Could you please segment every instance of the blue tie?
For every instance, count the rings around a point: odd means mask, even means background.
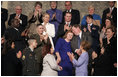
[[[80,44],[81,40],[79,36],[78,37],[78,48],[80,48]]]

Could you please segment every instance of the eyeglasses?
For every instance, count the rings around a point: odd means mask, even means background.
[[[23,10],[21,9],[15,9],[18,10]]]

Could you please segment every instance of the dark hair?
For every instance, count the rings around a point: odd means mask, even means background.
[[[72,4],[72,2],[70,1],[65,1],[65,3],[66,5],[66,2],[70,2],[71,6]]]
[[[110,20],[112,26],[114,26],[114,23],[112,18],[111,17],[107,17],[105,20],[105,23],[107,19]],[[105,25],[105,27],[106,27],[106,26]]]
[[[51,4],[51,2],[55,2],[57,4],[59,3],[56,1],[50,1],[50,6]]]
[[[111,26],[107,28],[106,31],[109,29],[113,32],[114,32],[115,35],[116,31],[116,28],[113,26]]]
[[[48,43],[44,45],[42,49],[42,57],[44,58],[46,54],[50,53],[50,50],[52,47],[51,43]]]
[[[73,27],[81,29],[81,25],[77,24],[74,24]]]
[[[42,3],[40,2],[36,2],[35,4],[35,8],[37,5],[40,5],[42,9]]]
[[[88,16],[90,18],[93,19],[93,16],[89,14],[89,15],[86,16],[86,20]]]
[[[87,41],[83,41],[81,42],[81,46],[82,46],[84,50],[88,51],[91,47],[91,44]]]
[[[7,53],[8,51],[12,49],[11,46],[14,41],[12,40],[6,40],[4,44],[4,46],[2,51],[2,55],[8,54]]]
[[[70,12],[66,12],[65,15],[66,17],[66,14],[71,14],[72,17],[72,13]]]

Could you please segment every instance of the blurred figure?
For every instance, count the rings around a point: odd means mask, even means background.
[[[94,75],[97,76],[117,76],[117,69],[115,65],[116,63],[117,65],[117,41],[116,37],[114,37],[115,32],[115,28],[113,27],[108,27],[106,30],[106,37],[107,38],[103,39],[103,46],[102,46],[100,55],[99,55],[95,53],[92,54],[94,60],[95,68]]]
[[[28,23],[29,36],[33,34],[36,34],[37,33],[36,30],[33,30],[36,28],[37,24],[41,24],[43,22],[42,19],[42,3],[40,2],[36,2],[35,4],[35,8],[33,12],[29,14]]]
[[[49,23],[49,21],[50,17],[48,13],[44,13],[46,14],[43,14],[43,21],[42,25],[44,26],[44,30],[43,35],[47,35],[49,38],[52,45],[53,50],[54,48],[54,44],[52,38],[55,37],[55,28],[54,24]]]
[[[88,68],[89,56],[87,51],[90,49],[90,43],[87,41],[82,41],[80,45],[80,50],[76,51],[76,53],[80,56],[78,60],[75,59],[73,53],[72,54],[69,52],[67,52],[68,55],[70,59],[73,64],[73,65],[76,69],[76,76],[88,76]]]
[[[93,17],[93,24],[98,26],[101,27],[102,22],[101,17],[97,14],[95,14],[95,10],[94,6],[90,5],[88,8],[88,15],[92,15]],[[87,25],[86,18],[87,15],[85,15],[82,19],[81,24],[82,26],[86,26]]]
[[[54,51],[50,43],[46,45],[45,44],[42,50],[43,62],[43,72],[42,70],[41,76],[58,76],[58,72],[56,71],[61,71],[62,69],[62,67],[58,65],[53,54],[54,52]]]
[[[118,8],[114,7],[115,3],[115,1],[109,1],[108,4],[109,4],[109,8],[108,8],[103,11],[102,20],[102,24],[103,22],[102,26],[106,25],[105,24],[105,20],[108,16],[109,17],[113,20],[114,24],[114,25],[117,29],[117,9]]]
[[[49,42],[50,41],[48,37],[48,35],[43,35],[44,29],[43,25],[39,24],[38,24],[36,28],[37,34],[34,34],[29,37],[31,38],[35,38],[37,42],[37,46],[34,50],[35,55],[36,53],[37,61],[37,72],[40,76],[43,69],[42,62],[43,64],[42,50],[43,46]]]
[[[57,41],[58,39],[58,38],[63,37],[66,32],[71,29],[72,25],[72,20],[71,22],[72,16],[73,15],[69,12],[66,12],[65,17],[64,15],[65,23],[64,21],[61,25],[60,23],[57,34]]]
[[[9,26],[12,26],[11,21],[13,19],[18,19],[20,23],[19,22],[20,26],[18,28],[21,34],[23,31],[24,31],[27,25],[27,16],[23,14],[22,13],[22,7],[20,6],[16,6],[15,9],[16,13],[10,15],[10,17],[8,23]]]
[[[17,53],[20,49],[21,52],[26,46],[26,42],[25,44],[24,37],[25,37],[24,32],[20,33],[19,29],[18,29],[20,25],[20,21],[17,19],[12,19],[11,24],[12,25],[8,28],[7,29],[5,32],[5,36],[4,34],[6,40],[10,40],[8,39],[13,40],[14,40],[15,45],[15,49]]]
[[[28,41],[29,47],[25,48],[23,54],[22,58],[23,62],[23,76],[36,76],[37,75],[36,66],[36,60],[34,50],[34,48],[38,47],[37,46],[37,42],[34,38],[30,38]]]
[[[71,46],[70,42],[73,36],[73,33],[71,31],[67,31],[65,35],[64,34],[64,38],[59,38],[56,44],[55,49],[55,53],[57,57],[57,62],[63,69],[63,70],[58,72],[58,75],[61,76],[72,76],[72,64],[67,54],[67,52],[71,52],[70,53],[72,52],[71,47]]]
[[[80,12],[78,10],[72,9],[72,2],[70,1],[65,1],[65,7],[66,9],[63,13],[63,22],[62,20],[63,24],[66,20],[64,19],[66,12],[70,12],[72,15],[71,23],[75,24],[79,24],[80,22]]]
[[[57,9],[57,5],[58,5],[57,1],[51,1],[50,3],[51,9],[50,9],[46,11],[50,16],[50,20],[48,21],[52,24],[54,24],[55,28],[55,37],[53,38],[54,44],[56,43],[57,33],[59,24],[62,22],[62,11]]]
[[[101,28],[100,37],[100,46],[104,45],[103,44],[103,39],[106,38],[106,29],[109,27],[114,25],[113,20],[109,17],[107,18],[106,18],[105,22],[105,26],[103,26],[102,30]]]
[[[3,50],[2,51],[1,64],[1,75],[4,76],[18,76],[22,74],[17,73],[21,70],[18,70],[19,66],[18,64],[22,61],[20,61],[21,55],[22,57],[21,51],[17,51],[19,52],[17,54],[14,49],[15,47],[14,41],[10,40],[6,40],[8,41],[5,41]]]
[[[6,29],[5,22],[7,21],[8,15],[8,10],[4,8],[1,8],[1,38],[3,36]]]

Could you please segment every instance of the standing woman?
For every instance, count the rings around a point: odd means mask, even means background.
[[[52,38],[55,37],[55,29],[54,24],[49,23],[49,21],[50,17],[48,13],[44,13],[46,14],[43,14],[43,21],[42,25],[44,26],[44,30],[43,35],[48,35],[53,48],[54,50],[54,46]]]
[[[42,50],[43,62],[43,70],[41,76],[58,76],[58,72],[56,71],[61,71],[62,69],[62,67],[58,65],[55,59],[55,56],[53,55],[54,51],[52,48],[51,44],[50,43],[46,45],[45,44]]]
[[[58,5],[57,1],[51,1],[50,3],[51,9],[50,9],[46,11],[50,16],[50,20],[48,21],[52,24],[54,24],[55,28],[55,38],[53,39],[55,44],[56,42],[56,32],[57,34],[59,24],[62,22],[62,11],[58,9],[57,8],[57,3]]]
[[[43,22],[42,19],[42,3],[40,2],[36,2],[35,5],[35,9],[32,14],[31,12],[29,15],[29,19],[28,23],[29,23],[28,27],[29,31],[29,36],[32,34],[36,34],[37,33],[36,30],[33,30],[36,28],[37,24],[41,24]]]
[[[2,51],[2,55],[1,59],[2,57],[1,62],[1,75],[4,76],[19,76],[19,71],[21,70],[18,70],[18,65],[20,62],[19,58],[21,57],[21,52],[20,50],[17,54],[15,50],[14,51],[15,46],[14,42],[12,40],[8,40],[6,41],[5,42],[4,47]]]
[[[95,64],[95,68],[94,73],[95,76],[113,76],[117,75],[117,39],[118,38],[114,37],[115,31],[114,27],[110,27],[106,29],[106,37],[107,38],[103,39],[103,47],[101,49],[101,55],[98,56],[98,55],[94,53],[95,54],[92,54]]]
[[[73,36],[73,33],[70,31],[66,32],[66,34],[64,36],[64,38],[59,38],[56,44],[55,49],[55,53],[57,57],[57,62],[61,67],[62,65],[63,70],[58,72],[58,75],[61,76],[72,76],[72,64],[67,54],[67,52],[71,52],[70,53],[72,52],[71,47],[71,46],[70,42]]]

